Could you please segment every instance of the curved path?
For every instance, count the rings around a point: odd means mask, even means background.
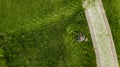
[[[85,12],[87,19],[88,23],[92,38],[93,42],[96,55],[97,63],[98,67],[119,67],[118,64],[117,56],[116,53],[114,44],[112,36],[108,22],[107,17],[106,17],[104,9],[102,5],[102,1],[100,0],[84,0],[83,5],[84,9],[85,7]]]

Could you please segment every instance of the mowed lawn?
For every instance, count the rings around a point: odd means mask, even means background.
[[[96,67],[96,60],[94,51],[89,30],[85,16],[84,11],[82,7],[81,0],[0,0],[0,67],[89,67]],[[71,31],[73,31],[78,34],[81,32],[85,32],[84,33],[89,40],[86,42],[77,42],[75,34],[71,33]]]
[[[81,0],[0,0],[0,67],[96,67],[96,60],[94,51],[90,34],[86,18],[84,13],[84,9],[82,7]],[[113,0],[115,1],[109,0],[104,0],[103,2],[104,6],[111,29],[113,36],[117,52],[118,58],[120,60],[120,50],[119,52],[120,44],[120,9],[119,0]],[[78,34],[83,31],[87,38],[88,36],[88,41],[86,42],[77,42],[75,34],[71,33],[71,31],[73,31]],[[120,61],[119,62],[120,65]]]

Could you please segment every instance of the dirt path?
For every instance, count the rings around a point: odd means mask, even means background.
[[[101,0],[87,0],[83,2],[83,7],[85,8],[85,12],[87,19],[89,27],[91,33],[92,39],[94,46],[95,51],[97,60],[97,63],[98,67],[120,67],[118,66],[118,62],[117,58],[114,44],[112,36],[108,22],[108,21],[105,14],[104,8],[103,8]]]

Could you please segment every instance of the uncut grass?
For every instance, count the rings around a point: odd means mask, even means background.
[[[4,66],[12,67],[89,67],[96,67],[96,64],[95,57],[91,40],[90,34],[88,28],[87,21],[86,21],[83,9],[81,8],[82,4],[77,3],[77,0],[76,1],[70,0],[56,0],[51,3],[51,0],[38,0],[34,1],[26,0],[20,0],[22,1],[15,0],[10,3],[9,4],[10,0],[6,1],[2,0],[0,0],[0,6],[3,10],[0,9],[0,34],[1,32],[0,44],[4,52],[4,57],[0,57],[6,61],[0,65],[5,65],[1,67],[6,67]],[[80,31],[84,32],[89,39],[89,41],[87,42],[78,43],[76,40],[76,35],[69,32],[70,30],[74,31],[79,34]],[[41,24],[39,25],[37,29],[36,26],[35,26],[37,19],[43,19],[41,20],[45,22]],[[54,14],[58,15],[57,18],[61,17],[56,22],[56,17],[53,18]],[[34,20],[35,24],[31,24]],[[52,18],[53,19],[48,20],[48,18]],[[31,26],[26,27],[27,24]],[[44,21],[48,22],[50,23],[44,23],[46,22]],[[40,27],[39,26],[43,25],[44,26]],[[52,16],[48,16],[50,14]],[[2,60],[0,59],[0,61],[4,61]],[[64,14],[60,14],[63,13],[65,13]],[[49,17],[45,17],[47,18],[44,17],[47,16]],[[34,29],[31,28],[34,27]],[[8,5],[5,4],[7,3]],[[68,12],[66,13],[63,12]],[[24,27],[21,26],[23,25]]]
[[[107,16],[111,29],[114,41],[116,49],[118,59],[119,63],[120,66],[120,0],[103,0],[104,7],[106,12]]]
[[[81,31],[83,31],[89,38],[90,39],[90,35],[88,32],[88,26],[87,28],[85,23],[84,25],[85,22],[80,23],[80,21],[74,21],[76,20],[72,18],[72,20],[70,20],[64,21],[53,26],[49,26],[44,29],[35,31],[32,31],[28,33],[24,33],[24,32],[20,34],[11,34],[13,35],[8,34],[7,42],[4,43],[7,44],[3,46],[6,52],[5,56],[6,54],[7,65],[10,67],[12,66],[13,67],[33,67],[33,66],[38,67],[74,67],[81,67],[79,66],[88,67],[96,67],[96,65],[94,53],[92,45],[91,40],[90,40],[86,43],[78,43],[74,34],[69,33],[67,30],[74,30],[78,33]],[[68,28],[65,28],[66,27]],[[72,28],[74,29],[71,29]]]

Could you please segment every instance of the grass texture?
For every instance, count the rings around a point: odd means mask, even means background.
[[[3,67],[89,67],[96,67],[96,61],[93,47],[90,35],[89,30],[85,16],[84,11],[81,4],[81,0],[0,0],[0,49],[0,66]],[[83,33],[88,37],[89,41],[88,42],[84,42],[78,43],[76,39],[76,35],[70,32],[72,31],[78,34],[81,32],[85,32]]]
[[[84,8],[83,10],[81,3],[81,0],[0,0],[0,67],[96,67],[96,60],[92,43],[91,37],[89,31],[89,30],[84,12]],[[107,15],[108,21],[109,21],[114,40],[118,57],[119,63],[120,65],[120,50],[119,52],[120,44],[120,16],[120,4],[119,6],[120,1],[118,0],[103,0],[104,7]],[[89,38],[88,42],[84,42],[78,43],[76,39],[76,35],[71,32],[72,31],[78,34],[81,32],[85,32],[83,33]]]

